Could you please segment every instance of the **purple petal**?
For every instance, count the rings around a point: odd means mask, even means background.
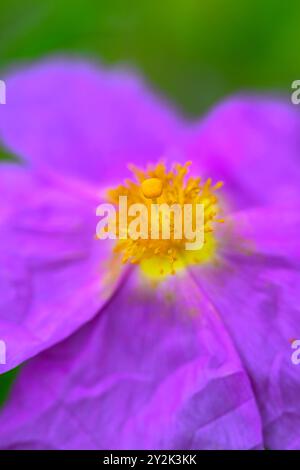
[[[174,279],[171,284],[162,285],[156,289],[138,285],[133,274],[102,313],[65,342],[40,355],[23,368],[13,390],[12,396],[0,415],[0,438],[2,448],[31,449],[138,449],[245,449],[262,446],[260,419],[247,375],[243,369],[224,327],[191,279]]]
[[[188,158],[200,163],[205,171],[205,176],[221,179],[225,182],[224,192],[227,191],[234,207],[242,207],[261,203],[299,199],[300,191],[300,115],[296,107],[278,99],[249,97],[235,97],[223,103],[214,109],[205,120],[198,125],[192,132],[186,150]]]
[[[144,164],[149,160],[155,161],[163,156],[166,148],[172,147],[182,130],[182,124],[166,106],[144,86],[141,80],[128,72],[115,70],[110,71],[101,69],[90,63],[68,59],[59,59],[44,62],[15,71],[6,78],[7,90],[7,105],[0,108],[0,136],[9,149],[35,165],[45,165],[57,171],[99,183],[115,177],[119,173],[123,177],[127,164],[134,163]]]
[[[272,449],[300,449],[299,426],[300,405],[299,401],[300,379],[300,366],[294,365],[292,361],[293,350],[291,344],[294,339],[299,339],[300,309],[300,262],[299,237],[300,223],[299,210],[276,208],[272,207],[237,215],[233,219],[237,226],[241,225],[245,234],[251,235],[254,252],[248,255],[235,253],[227,257],[223,265],[201,272],[197,271],[198,281],[215,306],[216,310],[224,322],[237,348],[245,368],[249,375],[262,417],[265,447]]]
[[[62,186],[55,184],[46,176],[30,174],[18,165],[1,165],[0,172],[0,324],[0,339],[6,341],[7,353],[7,365],[0,365],[0,373],[10,369],[44,349],[63,339],[96,314],[111,293],[111,287],[105,284],[104,271],[104,262],[109,252],[106,242],[94,240],[96,223],[95,219],[96,195],[88,195],[85,187],[67,187],[67,182]]]

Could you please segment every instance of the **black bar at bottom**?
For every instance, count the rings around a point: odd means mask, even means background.
[[[28,464],[32,465],[36,464],[40,465],[47,464],[50,468],[58,463],[67,463],[77,465],[89,468],[98,468],[103,465],[122,465],[126,468],[134,468],[144,464],[153,465],[183,465],[187,466],[200,465],[215,463],[224,465],[229,464],[235,464],[239,465],[245,462],[249,464],[257,462],[265,462],[277,464],[281,462],[286,465],[290,462],[295,463],[300,463],[300,452],[296,451],[202,451],[135,451],[50,451],[6,451],[0,451],[0,468],[10,468],[15,464],[19,467]]]

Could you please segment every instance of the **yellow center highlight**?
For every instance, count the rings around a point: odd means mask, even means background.
[[[215,233],[216,224],[224,221],[219,217],[220,209],[216,192],[222,185],[222,181],[212,185],[211,179],[202,182],[200,177],[187,176],[191,162],[182,165],[177,163],[168,171],[164,164],[160,163],[155,166],[150,166],[144,170],[131,166],[130,168],[136,180],[127,179],[124,184],[108,191],[108,201],[113,204],[118,212],[119,208],[119,196],[126,196],[128,208],[132,205],[138,203],[146,206],[148,213],[148,220],[152,222],[151,213],[153,204],[165,205],[171,207],[175,204],[183,209],[187,203],[194,209],[199,204],[203,205],[204,217],[203,223],[204,237],[204,243],[201,249],[193,250],[186,250],[187,239],[184,234],[179,240],[175,235],[176,226],[173,212],[170,217],[170,236],[167,240],[162,237],[162,229],[161,222],[163,218],[167,216],[162,209],[159,213],[158,224],[155,228],[159,236],[156,240],[151,237],[151,224],[149,224],[149,237],[133,239],[129,237],[118,237],[119,231],[118,221],[116,226],[117,239],[114,251],[120,254],[123,263],[129,263],[138,264],[145,275],[154,280],[164,279],[166,276],[180,272],[189,265],[211,262],[215,256],[217,245]],[[129,231],[130,223],[132,219],[128,214],[127,231]]]
[[[163,189],[163,183],[160,179],[156,178],[149,178],[142,181],[141,186],[142,191],[144,195],[147,199],[155,199],[160,196],[161,196]]]

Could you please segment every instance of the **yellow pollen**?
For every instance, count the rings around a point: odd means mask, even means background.
[[[148,178],[141,182],[141,189],[144,196],[148,199],[155,199],[161,196],[163,189],[163,184],[161,180],[157,178]]]
[[[123,263],[131,263],[138,264],[144,274],[154,280],[160,280],[170,275],[177,273],[190,265],[207,263],[214,260],[217,248],[216,225],[224,221],[221,216],[217,192],[222,186],[221,182],[212,183],[211,178],[202,181],[200,177],[187,176],[191,162],[183,164],[175,164],[169,171],[163,163],[159,163],[155,166],[149,166],[144,170],[131,166],[130,169],[134,175],[136,181],[129,179],[122,185],[108,191],[108,201],[114,205],[118,216],[119,212],[119,199],[122,195],[127,197],[127,207],[136,204],[141,204],[145,206],[145,214],[138,219],[141,227],[147,218],[147,236],[141,236],[133,239],[129,234],[131,223],[135,222],[135,227],[139,225],[127,211],[126,227],[121,226],[120,219],[116,220],[116,226],[117,238],[114,252],[120,255]],[[186,237],[183,222],[182,237],[175,236],[178,227],[175,218],[175,211],[171,213],[164,207],[170,208],[175,205],[180,207],[183,215],[186,205],[192,206],[192,226],[196,226],[196,209],[199,204],[203,206],[204,216],[203,224],[204,238],[204,243],[201,249],[193,250],[187,250],[187,243],[191,239]],[[167,220],[168,216],[170,233],[168,238],[163,236],[163,220]],[[157,217],[152,220],[152,204],[157,203],[159,197],[159,208],[156,213]],[[152,228],[155,232],[158,237],[152,237]]]

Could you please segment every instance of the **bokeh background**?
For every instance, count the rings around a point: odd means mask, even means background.
[[[138,68],[154,86],[160,89],[187,113],[195,115],[204,110],[225,95],[244,88],[252,88],[264,90],[289,89],[291,81],[298,78],[300,65],[300,4],[297,0],[61,0],[9,0],[0,4],[0,69],[21,60],[35,59],[50,53],[68,52],[96,56],[106,64],[124,62]]]
[[[199,115],[229,94],[243,90],[290,93],[291,82],[300,78],[300,0],[96,0],[9,0],[0,4],[0,80],[6,69],[22,61],[34,60],[51,54],[66,53],[98,58],[104,64],[126,64],[138,70],[153,87],[165,95],[184,113],[189,116]],[[0,404],[5,400],[16,371],[0,376]],[[7,152],[0,145],[0,158],[8,158]]]

